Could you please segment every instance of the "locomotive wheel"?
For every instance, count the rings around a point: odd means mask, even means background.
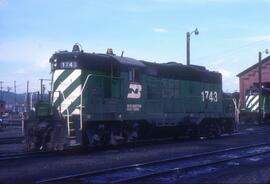
[[[138,135],[139,127],[137,123],[133,124],[131,123],[127,123],[125,127],[123,129],[123,135],[125,142],[132,142],[137,140],[138,139]]]
[[[206,124],[205,131],[207,132],[206,135],[207,138],[216,138],[220,137],[222,133],[221,128],[218,124],[219,123],[214,122],[210,122]]]
[[[101,138],[97,131],[93,130],[94,129],[89,129],[86,133],[88,140],[88,144],[90,147],[99,145],[101,141]]]
[[[122,130],[119,134],[119,132],[115,133],[114,131],[111,131],[110,136],[110,144],[113,145],[117,145],[121,144],[125,142],[125,137],[124,139]]]
[[[222,128],[218,123],[214,124],[216,125],[216,131],[215,138],[217,138],[221,137],[222,133]]]
[[[194,140],[198,140],[200,137],[200,127],[198,126],[191,126],[193,127],[188,127],[186,133],[186,134],[190,139]]]
[[[127,125],[123,126],[111,128],[110,137],[110,144],[113,145],[117,145],[122,144],[128,142],[133,142],[137,140],[138,138],[138,131],[139,129],[137,124],[125,124]]]
[[[43,122],[40,122],[28,129],[27,133],[26,144],[27,144],[26,146],[28,151],[46,151],[50,149],[51,149],[51,140],[53,129],[49,124],[49,123],[45,121],[41,121]]]
[[[137,140],[138,138],[138,131],[137,130],[133,130],[131,131],[125,132],[126,137],[126,141],[128,142],[132,142]]]

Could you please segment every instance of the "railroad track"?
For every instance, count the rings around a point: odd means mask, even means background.
[[[8,153],[0,154],[0,162],[2,161],[6,161],[24,159],[31,159],[40,158],[55,157],[59,157],[63,156],[74,155],[82,152],[81,151],[81,150],[77,148],[71,148],[66,150],[60,151],[44,151],[26,152],[12,153]]]
[[[0,144],[11,144],[22,143],[22,142],[24,139],[25,138],[21,136],[19,137],[12,137],[0,138]]]
[[[0,154],[0,161],[7,161],[19,159],[28,159],[39,158],[53,156],[55,156],[60,153],[58,152],[22,152],[18,153]]]
[[[204,153],[194,154],[162,160],[119,167],[108,169],[71,175],[37,181],[36,183],[129,183],[134,182],[143,181],[150,178],[154,178],[160,176],[168,174],[179,173],[184,173],[188,171],[192,170],[224,163],[242,159],[270,153],[270,142],[265,142],[267,143],[255,144],[232,148],[209,152]]]

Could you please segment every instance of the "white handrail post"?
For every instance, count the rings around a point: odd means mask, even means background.
[[[69,123],[70,125],[69,116],[69,111],[67,107],[66,111],[67,109],[67,124],[68,132],[68,136],[70,136],[70,127]],[[56,92],[57,92],[62,95],[62,96],[64,100],[63,101],[67,100],[66,99],[62,91],[55,91]],[[60,106],[60,114],[61,112],[61,104],[62,106],[61,102],[59,108]],[[54,92],[53,93],[52,95],[54,95]],[[60,95],[59,96],[60,98]]]
[[[91,78],[92,74],[88,74],[85,81],[83,86],[81,90],[80,99],[80,130],[82,130],[82,122],[83,120],[82,115],[83,105],[82,107],[83,93],[84,89],[89,78],[90,76]]]
[[[70,117],[69,113],[68,106],[66,110],[67,110],[67,124],[68,132],[68,136],[70,136],[70,126],[69,115]],[[62,95],[65,102],[66,99],[63,92],[61,91],[60,92]],[[60,107],[61,109],[61,105],[60,103]]]

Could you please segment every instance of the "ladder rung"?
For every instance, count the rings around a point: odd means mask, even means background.
[[[76,139],[76,136],[69,136],[68,139]]]

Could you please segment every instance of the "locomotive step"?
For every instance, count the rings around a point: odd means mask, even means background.
[[[72,146],[77,146],[81,144],[77,142],[77,137],[75,136],[70,136],[68,137],[69,145]]]

